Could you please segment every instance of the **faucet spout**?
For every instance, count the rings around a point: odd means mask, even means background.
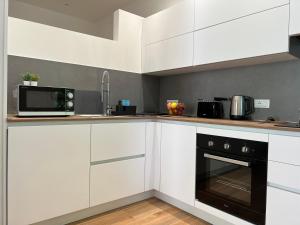
[[[110,116],[112,111],[112,107],[110,105],[110,75],[108,71],[104,71],[102,75],[101,84],[101,101],[103,105],[103,114],[106,116]]]

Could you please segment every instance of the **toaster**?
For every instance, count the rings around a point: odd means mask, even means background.
[[[219,101],[199,101],[198,104],[197,113],[197,117],[204,118],[224,118],[224,114],[223,103]]]

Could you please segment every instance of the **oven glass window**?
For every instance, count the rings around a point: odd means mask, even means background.
[[[36,108],[55,109],[59,109],[64,107],[64,98],[61,93],[62,92],[55,92],[35,91],[27,91],[26,94],[26,99],[27,107],[30,108]]]
[[[206,159],[206,170],[205,191],[212,193],[221,197],[225,197],[225,198],[247,206],[251,206],[251,168],[221,161],[216,160],[212,159]]]

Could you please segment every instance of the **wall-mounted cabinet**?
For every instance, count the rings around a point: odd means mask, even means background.
[[[8,225],[19,225],[30,224],[56,217],[89,207],[89,181],[90,159],[90,125],[55,125],[51,126],[36,126],[10,127],[8,130]]]
[[[244,1],[238,0],[228,0],[224,1],[214,0],[195,0],[195,30],[203,29],[204,28],[222,23],[249,15],[286,4],[289,4],[289,0],[242,0]]]
[[[291,12],[290,19],[290,35],[300,35],[300,13],[299,15],[300,9],[300,1],[298,0],[290,0],[290,14]]]
[[[289,51],[288,26],[289,16],[289,6],[284,6],[270,10],[225,23],[195,32],[194,41],[194,65],[200,65],[227,61],[274,54],[281,53]]]
[[[193,62],[193,33],[189,33],[173,38],[169,39],[159,42],[145,46],[143,50],[143,69],[144,73],[150,73],[154,72],[174,69],[178,68],[182,68],[192,66]]]
[[[194,27],[194,0],[184,0],[174,6],[160,12],[149,17],[145,18],[143,25],[143,44],[146,45],[160,41],[164,40],[193,31]]]

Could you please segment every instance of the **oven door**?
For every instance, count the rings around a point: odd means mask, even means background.
[[[66,111],[66,104],[65,89],[63,88],[41,87],[19,86],[18,103],[18,108],[19,112],[62,112]]]
[[[198,201],[202,202],[241,218],[256,224],[264,224],[265,219],[266,191],[266,169],[266,162],[254,161],[238,158],[240,157],[229,157],[224,154],[216,154],[207,150],[207,151],[197,150],[197,167],[196,190],[196,197]]]

